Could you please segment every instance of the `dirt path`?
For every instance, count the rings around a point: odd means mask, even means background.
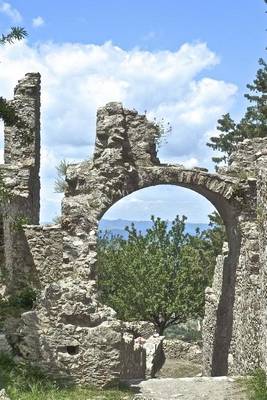
[[[132,384],[132,387],[139,388],[140,392],[135,398],[154,400],[248,400],[239,384],[234,378],[224,377],[213,378],[207,377],[196,377],[194,378],[181,378],[177,379],[171,378],[160,378],[152,379],[135,384]]]

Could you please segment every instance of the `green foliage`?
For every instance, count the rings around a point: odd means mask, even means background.
[[[57,168],[56,166],[58,176],[55,182],[55,192],[57,193],[61,193],[65,192],[66,188],[67,188],[67,184],[65,180],[66,175],[69,164],[66,160],[63,159],[58,165]]]
[[[12,125],[17,121],[17,117],[14,109],[8,102],[7,100],[2,97],[0,97],[0,118],[3,119],[3,120],[7,126],[11,126]]]
[[[21,215],[19,215],[15,217],[12,222],[12,229],[15,231],[19,232],[23,231],[23,225],[25,225],[29,224],[29,218],[27,216]]]
[[[160,334],[170,325],[184,322],[190,318],[198,318],[203,316],[204,308],[204,289],[211,282],[216,256],[220,253],[222,246],[218,249],[223,240],[219,241],[219,233],[222,229],[217,227],[217,216],[211,215],[214,233],[207,231],[202,233],[198,231],[195,237],[185,233],[185,225],[186,217],[176,217],[169,230],[167,222],[152,216],[153,225],[144,236],[138,233],[134,225],[126,228],[129,234],[128,241],[116,236],[111,240],[104,236],[98,243],[98,263],[99,285],[102,295],[102,301],[115,309],[122,320],[146,320],[152,322]]]
[[[245,113],[239,122],[235,122],[228,113],[222,116],[222,118],[218,120],[218,125],[217,129],[221,132],[218,136],[210,138],[210,142],[206,144],[213,149],[225,153],[219,157],[213,157],[213,161],[217,164],[221,162],[227,162],[231,154],[236,148],[238,143],[247,138],[251,139],[257,137],[267,137],[267,63],[261,58],[259,62],[260,67],[256,73],[256,77],[252,84],[248,84],[249,93],[245,94],[246,99],[251,103],[247,108]]]
[[[10,357],[0,353],[0,389],[4,388],[12,400],[90,400],[98,399],[109,400],[130,400],[132,397],[128,391],[118,390],[102,390],[91,387],[69,387],[67,388],[59,387],[56,382],[49,378],[39,369],[24,363],[17,364]]]
[[[159,121],[155,118],[154,117],[154,122],[157,129],[155,136],[155,140],[157,148],[161,147],[163,144],[167,142],[167,137],[172,131],[172,127],[170,124],[170,122],[165,122],[167,121],[163,118],[162,117]]]
[[[0,299],[0,328],[3,326],[5,319],[9,317],[13,317],[17,318],[24,312],[31,310],[33,308],[36,297],[36,293],[31,287],[25,287],[20,293],[12,295],[4,299]]]
[[[15,124],[18,120],[14,109],[7,101],[7,100],[2,97],[0,97],[0,117],[5,123],[8,126]],[[8,43],[12,43],[17,40],[20,40],[28,35],[24,28],[16,27],[12,27],[10,32],[6,35],[2,34],[0,38],[0,45],[3,45]]]
[[[20,118],[17,114],[14,108],[7,100],[2,97],[0,97],[0,117],[4,122],[6,126],[15,126],[18,130],[18,136],[20,137],[22,145],[26,145],[32,143],[33,139],[33,133],[32,129],[28,124],[28,123]]]
[[[173,325],[166,329],[165,334],[166,338],[169,339],[179,339],[188,342],[196,342],[201,343],[202,341],[202,334],[200,328],[199,330],[198,321],[196,320],[190,320],[186,322],[187,323],[177,325]]]
[[[219,213],[215,211],[209,215],[209,229],[203,231],[200,235],[200,241],[199,239],[200,247],[202,244],[202,249],[203,257],[206,262],[209,280],[209,285],[211,285],[217,256],[222,253],[223,243],[227,241],[227,237],[224,223]],[[196,234],[196,238],[198,237]]]
[[[7,100],[0,96],[0,117],[4,122],[6,126],[16,126],[19,132],[18,133],[21,139],[22,144],[26,145],[32,143],[33,139],[33,133],[31,128],[28,123],[20,118],[17,114],[13,106]],[[25,29],[21,27],[12,27],[10,31],[7,35],[2,34],[0,37],[0,45],[10,44],[18,40],[21,40],[27,36],[27,33]]]
[[[18,130],[18,136],[20,137],[22,145],[26,145],[32,143],[33,139],[33,133],[32,129],[28,124],[28,123],[18,116],[14,108],[7,100],[2,97],[0,97],[0,117],[4,122],[6,126],[15,126]]]
[[[8,304],[11,306],[20,308],[29,309],[29,310],[33,308],[34,303],[36,299],[36,294],[35,290],[30,287],[27,287],[22,290],[18,294],[10,296],[8,300]]]
[[[267,387],[266,374],[263,370],[259,368],[254,371],[251,376],[247,378],[242,380],[242,382],[245,387],[250,400],[267,400]]]
[[[10,32],[6,35],[2,34],[0,38],[0,45],[9,44],[13,43],[18,40],[18,41],[23,39],[24,38],[28,35],[26,31],[23,27],[11,27]]]
[[[18,136],[20,137],[22,145],[26,145],[32,143],[33,139],[33,133],[32,129],[28,124],[28,123],[23,120],[19,117],[15,111],[14,107],[5,99],[2,97],[0,97],[0,117],[4,122],[6,126],[15,126],[18,130]]]

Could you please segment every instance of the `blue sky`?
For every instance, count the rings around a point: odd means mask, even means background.
[[[125,49],[131,49],[136,46],[153,51],[161,49],[175,50],[185,42],[199,41],[208,43],[209,47],[224,60],[210,75],[220,79],[228,80],[234,80],[239,87],[244,87],[254,76],[258,58],[263,55],[266,44],[265,30],[266,26],[266,19],[264,12],[266,8],[263,0],[202,0],[137,0],[133,1],[119,0],[77,0],[73,2],[62,0],[53,1],[19,0],[13,0],[11,5],[20,11],[25,22],[24,24],[29,32],[29,41],[33,44],[37,41],[44,41],[90,43],[101,44],[110,40],[115,44]],[[45,22],[41,29],[34,29],[31,25],[32,20],[41,15]],[[4,26],[9,27],[9,21],[3,19]]]
[[[63,158],[73,162],[87,157],[93,150],[95,116],[96,108],[111,100],[119,100],[130,107],[134,107],[143,112],[146,108],[152,117],[165,118],[173,125],[173,132],[165,146],[159,152],[164,161],[184,162],[188,166],[198,165],[212,168],[210,151],[206,148],[205,143],[210,135],[216,133],[216,121],[223,112],[229,112],[238,119],[246,104],[243,98],[246,84],[254,78],[259,57],[263,57],[266,44],[264,0],[185,1],[171,0],[134,0],[78,0],[74,2],[58,1],[15,0],[6,2],[0,1],[0,26],[3,33],[12,25],[23,25],[29,33],[27,41],[0,50],[0,93],[11,98],[14,83],[30,70],[39,70],[43,75],[42,139],[43,143],[42,166],[42,220],[47,221],[60,212],[60,196],[53,193],[56,163]],[[154,188],[132,195],[129,201],[120,202],[107,214],[108,218],[148,219],[150,210],[166,218],[173,218],[176,213],[186,213],[192,222],[203,222],[211,208],[207,201],[188,191],[167,187],[163,195],[160,189]],[[189,68],[183,66],[190,61]]]

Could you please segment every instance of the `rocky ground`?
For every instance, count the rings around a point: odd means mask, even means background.
[[[131,383],[131,387],[138,392],[134,399],[145,400],[248,400],[241,385],[240,380],[228,377],[219,377],[215,378],[207,377],[201,377],[201,366],[199,363],[182,359],[167,358],[165,363],[162,368],[157,374],[155,379],[150,379],[146,381],[137,382],[137,381]]]
[[[161,369],[156,375],[157,378],[176,378],[191,377],[195,377],[201,374],[202,368],[200,364],[187,360],[166,359],[165,363]]]
[[[211,378],[209,377],[196,377],[192,378],[156,378],[145,381],[132,383],[132,386],[141,392],[135,396],[135,399],[156,400],[247,400],[247,399],[240,384],[237,379],[226,377]]]

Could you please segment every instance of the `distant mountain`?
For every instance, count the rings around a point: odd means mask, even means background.
[[[101,233],[108,232],[111,236],[116,235],[120,235],[124,238],[128,238],[128,234],[125,230],[125,227],[128,226],[130,227],[133,222],[138,232],[145,234],[147,229],[149,229],[152,225],[152,221],[135,221],[119,219],[114,220],[110,220],[102,219],[99,225],[99,229]],[[185,230],[188,234],[194,235],[197,228],[198,228],[202,231],[208,228],[208,224],[202,223],[187,223]]]

